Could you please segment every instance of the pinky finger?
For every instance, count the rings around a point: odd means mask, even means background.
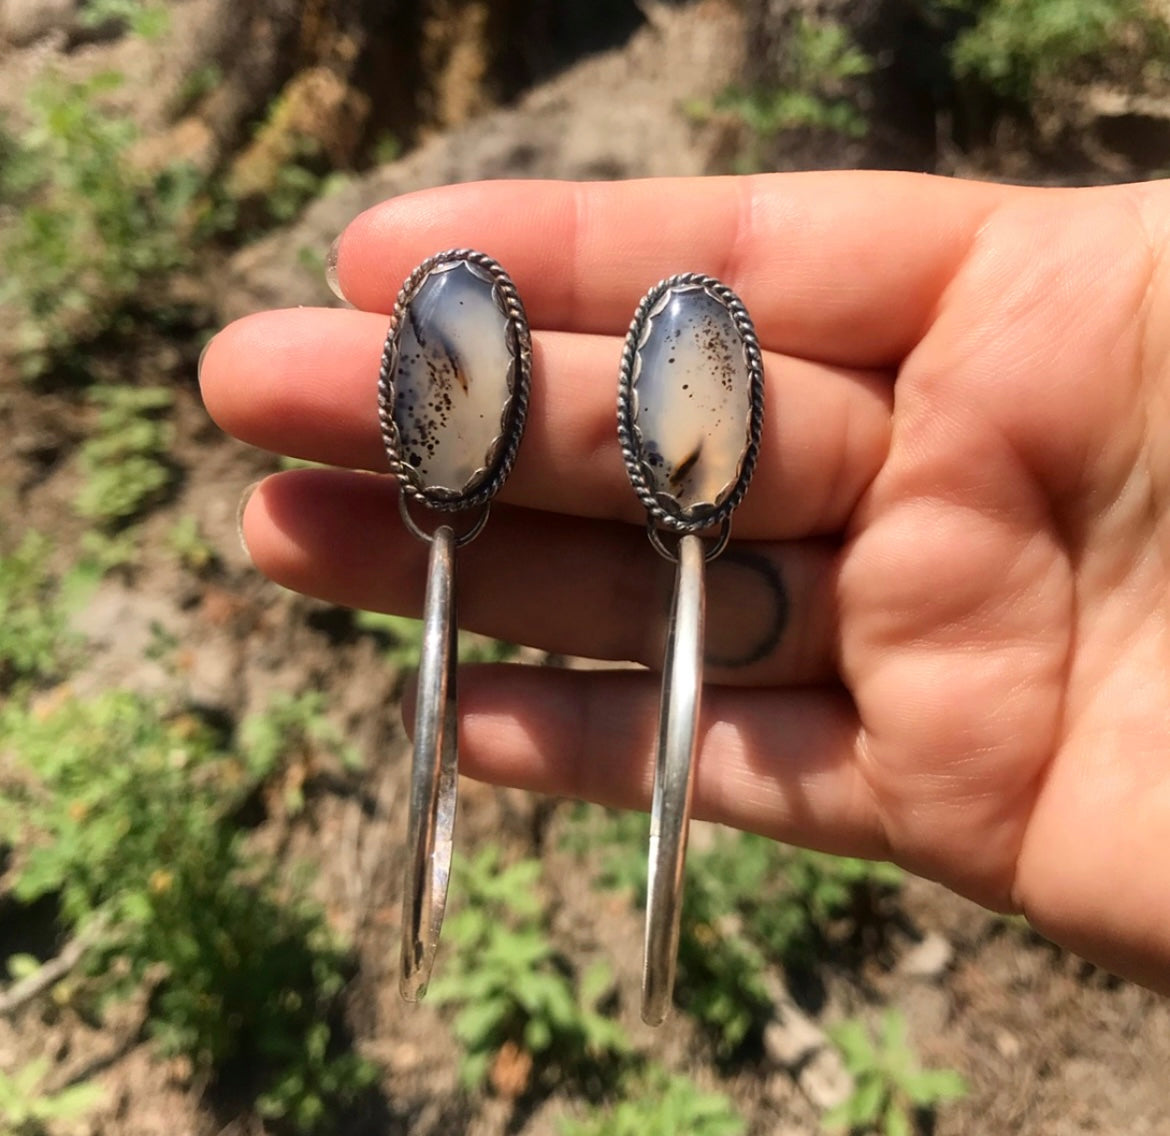
[[[855,709],[845,692],[833,687],[762,691],[709,685],[704,692],[697,759],[693,815],[788,842],[845,855],[882,858],[889,855],[876,806],[853,757],[860,732]],[[516,666],[463,667],[460,679],[461,772],[480,780],[622,808],[648,808],[652,789],[659,683],[657,675],[643,671],[572,671]],[[413,708],[407,706],[405,720],[413,721]]]

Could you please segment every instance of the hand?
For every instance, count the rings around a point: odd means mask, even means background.
[[[259,569],[284,584],[344,605],[418,615],[426,550],[400,528],[393,479],[354,471],[385,471],[374,389],[387,317],[403,278],[426,256],[453,245],[479,248],[500,260],[516,282],[534,330],[534,393],[518,463],[483,535],[461,553],[461,615],[467,627],[562,653],[660,664],[672,572],[652,550],[617,448],[614,399],[623,337],[638,299],[657,279],[681,270],[712,273],[737,290],[753,315],[764,350],[768,400],[760,464],[725,556],[708,571],[709,660],[696,783],[695,814],[826,851],[891,859],[996,909],[1024,911],[1042,933],[1121,973],[1170,990],[1170,186],[1037,190],[862,172],[614,184],[486,183],[406,195],[359,216],[339,242],[339,281],[357,310],[267,312],[233,324],[213,341],[201,373],[208,410],[227,430],[259,446],[349,469],[285,472],[265,480],[246,508],[244,536]],[[655,674],[484,666],[461,677],[462,770],[474,777],[631,808],[648,805],[659,681]]]

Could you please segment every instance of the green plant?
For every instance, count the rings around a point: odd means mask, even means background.
[[[29,708],[12,703],[0,708],[0,828],[12,852],[6,879],[13,899],[23,903],[54,896],[63,933],[77,938],[102,928],[86,951],[80,971],[99,1004],[149,988],[148,1028],[160,1050],[186,1056],[201,1076],[234,1081],[254,1092],[258,1110],[306,1133],[331,1126],[331,1115],[362,1093],[376,1077],[373,1067],[347,1047],[337,1025],[338,998],[349,976],[349,958],[300,880],[282,879],[272,858],[250,851],[232,814],[255,788],[262,773],[224,747],[221,737],[195,716],[165,714],[158,705],[127,692],[112,692],[90,700],[62,696]]]
[[[900,883],[902,873],[892,865],[839,857],[788,847],[759,836],[723,829],[706,846],[689,852],[681,922],[676,1000],[703,1025],[720,1059],[729,1059],[760,1038],[774,1008],[763,978],[769,965],[782,964],[790,968],[812,968],[828,949],[830,931],[866,920],[880,907],[881,898]],[[583,850],[593,844],[602,846],[598,882],[604,887],[629,890],[637,904],[644,906],[647,876],[646,846],[650,820],[641,813],[612,813],[601,825],[591,824],[587,812],[570,831],[569,844]]]
[[[326,176],[320,171],[323,164],[320,144],[313,138],[302,135],[296,138],[286,159],[277,168],[265,200],[269,224],[284,224],[296,217],[309,202],[323,193],[327,182]]]
[[[155,173],[138,167],[126,156],[137,135],[132,121],[105,111],[100,100],[120,83],[119,76],[106,74],[80,83],[49,76],[34,86],[27,99],[27,126],[0,139],[0,303],[11,307],[15,315],[15,347],[26,377],[37,377],[65,355],[80,365],[75,345],[91,340],[123,323],[134,302],[146,299],[146,286],[189,260],[188,215],[202,180],[189,168],[176,165]]]
[[[132,525],[119,531],[110,531],[103,528],[89,530],[83,533],[79,545],[80,556],[77,567],[96,581],[101,579],[113,571],[131,566],[138,559],[140,534],[136,526]]]
[[[773,1011],[773,1001],[763,981],[768,961],[745,914],[750,911],[770,865],[778,867],[779,847],[739,833],[690,856],[683,905],[683,932],[680,936],[677,986],[679,1003],[698,1019],[713,1042],[717,1057],[730,1060],[748,1044],[757,1044]]]
[[[34,1060],[10,1073],[0,1071],[0,1131],[6,1136],[50,1136],[58,1122],[74,1120],[83,1116],[97,1104],[102,1094],[100,1087],[86,1081],[50,1093],[44,1089],[44,1081],[49,1069],[48,1060]]]
[[[267,779],[283,767],[290,775],[282,778],[283,802],[285,812],[292,816],[304,809],[304,782],[323,751],[334,754],[346,769],[356,769],[361,765],[359,753],[345,740],[341,730],[325,715],[326,697],[321,691],[304,691],[297,694],[278,693],[263,711],[249,716],[242,724],[240,734],[240,750],[251,780],[256,783]]]
[[[830,1028],[830,1036],[841,1052],[846,1067],[854,1079],[854,1090],[850,1097],[825,1115],[822,1122],[828,1130],[882,1134],[886,1136],[912,1136],[917,1130],[916,1113],[933,1109],[940,1104],[962,1098],[967,1090],[963,1077],[953,1070],[922,1070],[908,1037],[904,1016],[891,1009],[884,1016],[880,1032],[875,1039],[860,1020],[850,1019]]]
[[[955,39],[952,48],[953,69],[958,78],[976,78],[1003,97],[1027,103],[1043,81],[1068,75],[1080,67],[1089,76],[1109,58],[1136,61],[1165,59],[1170,48],[1170,30],[1165,16],[1144,0],[950,0],[941,6],[960,9],[972,21]]]
[[[901,886],[903,875],[900,869],[890,863],[835,856],[802,849],[787,849],[782,856],[783,890],[780,903],[756,905],[751,912],[753,931],[762,948],[770,955],[781,959],[789,966],[810,968],[824,952],[828,932],[835,924],[855,924],[875,915],[883,897]]]
[[[207,538],[197,518],[190,513],[178,519],[167,534],[167,545],[183,567],[195,574],[204,573],[215,564],[218,558],[214,547]]]
[[[746,1131],[746,1124],[723,1094],[701,1092],[690,1078],[672,1075],[660,1067],[652,1066],[630,1078],[623,1088],[622,1098],[611,1106],[595,1109],[582,1119],[566,1119],[560,1123],[560,1136],[739,1136]]]
[[[176,116],[190,109],[195,104],[218,88],[224,82],[224,71],[218,63],[210,62],[192,71],[182,81],[172,109]]]
[[[82,25],[92,28],[98,28],[110,23],[116,23],[124,26],[133,34],[148,39],[156,39],[167,31],[170,21],[169,13],[163,3],[150,3],[143,0],[86,0],[79,15]]]
[[[607,969],[599,963],[578,981],[547,938],[537,886],[542,864],[534,858],[503,867],[498,849],[489,846],[472,860],[457,859],[453,876],[453,890],[464,893],[462,905],[447,921],[446,939],[457,949],[429,990],[434,1003],[458,1005],[454,1032],[464,1047],[461,1072],[464,1083],[472,1087],[484,1081],[497,1054],[509,1044],[568,1075],[583,1075],[621,1060],[630,1052],[624,1030],[597,1009],[612,983]]]
[[[741,173],[764,168],[764,147],[782,131],[803,128],[825,130],[848,137],[862,137],[868,125],[851,92],[852,81],[872,71],[873,62],[853,41],[846,27],[834,20],[817,20],[802,15],[795,23],[790,45],[783,66],[774,83],[746,89],[732,85],[711,103],[691,103],[687,110],[700,121],[722,116],[742,124],[747,134],[745,150],[740,159]]]
[[[403,155],[403,142],[392,132],[384,131],[375,139],[371,148],[371,160],[374,165],[391,164]]]
[[[0,557],[0,694],[19,681],[48,679],[61,673],[72,641],[66,626],[66,604],[59,583],[48,573],[48,560],[51,548],[47,537],[30,531],[13,553]]]
[[[173,437],[173,425],[164,415],[173,405],[173,394],[165,388],[139,388],[128,386],[113,386],[92,390],[90,400],[98,408],[95,429],[81,446],[79,460],[84,481],[75,502],[77,513],[108,527],[117,526],[139,515],[172,484],[176,472],[166,457]]]

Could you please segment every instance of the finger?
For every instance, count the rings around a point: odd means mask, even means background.
[[[732,687],[707,686],[703,693],[695,773],[693,815],[793,843],[846,855],[886,858],[889,854],[876,804],[854,760],[860,729],[849,697],[835,687],[762,692]],[[625,808],[648,808],[652,790],[659,684],[658,676],[645,672],[570,671],[520,666],[466,667],[460,679],[460,771],[478,779]]]
[[[385,317],[356,311],[296,310],[263,313],[232,324],[212,341],[200,370],[204,397],[210,413],[226,430],[257,446],[325,463],[378,470],[387,469],[376,412],[376,379],[387,323]],[[892,388],[884,376],[769,355],[765,359],[768,404],[759,461],[750,494],[736,515],[735,534],[747,538],[789,538],[839,530],[884,461],[890,433]],[[616,438],[616,395],[622,342],[609,337],[544,333],[535,337],[533,388],[525,437],[504,492],[507,500],[542,510],[642,522],[645,517],[626,475]]]
[[[752,314],[764,348],[850,366],[894,366],[917,340],[980,225],[999,200],[1022,189],[896,173],[836,172],[729,178],[673,179],[596,183],[501,181],[451,186],[404,195],[377,206],[352,221],[338,245],[338,279],[346,297],[360,309],[390,312],[403,279],[426,257],[452,246],[471,246],[498,258],[515,282],[535,327],[617,335],[625,332],[640,297],[659,279],[677,272],[706,272],[736,289]]]
[[[661,665],[674,568],[653,551],[641,530],[621,524],[573,521],[553,514],[502,507],[495,509],[483,534],[459,553],[458,611],[461,625],[495,637],[569,655]],[[421,613],[428,549],[401,526],[392,478],[337,471],[299,470],[276,475],[263,482],[249,501],[242,521],[245,539],[259,570],[285,586],[348,606],[414,616]],[[742,684],[822,681],[836,673],[833,549],[822,543],[735,543],[708,570],[707,654],[711,680]]]

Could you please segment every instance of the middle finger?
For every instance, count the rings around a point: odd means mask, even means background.
[[[380,471],[387,469],[376,412],[376,382],[387,325],[385,316],[350,310],[298,309],[261,313],[232,324],[213,340],[202,363],[201,378],[206,406],[221,426],[245,441],[270,450],[328,464]],[[889,442],[892,388],[887,374],[830,366],[765,352],[766,406],[762,444],[752,489],[735,517],[735,536],[752,539],[788,539],[840,531],[884,460]],[[527,427],[514,469],[503,491],[504,499],[527,507],[585,517],[641,521],[645,517],[625,475],[616,434],[616,390],[623,341],[615,337],[553,332],[534,333],[534,375]]]

